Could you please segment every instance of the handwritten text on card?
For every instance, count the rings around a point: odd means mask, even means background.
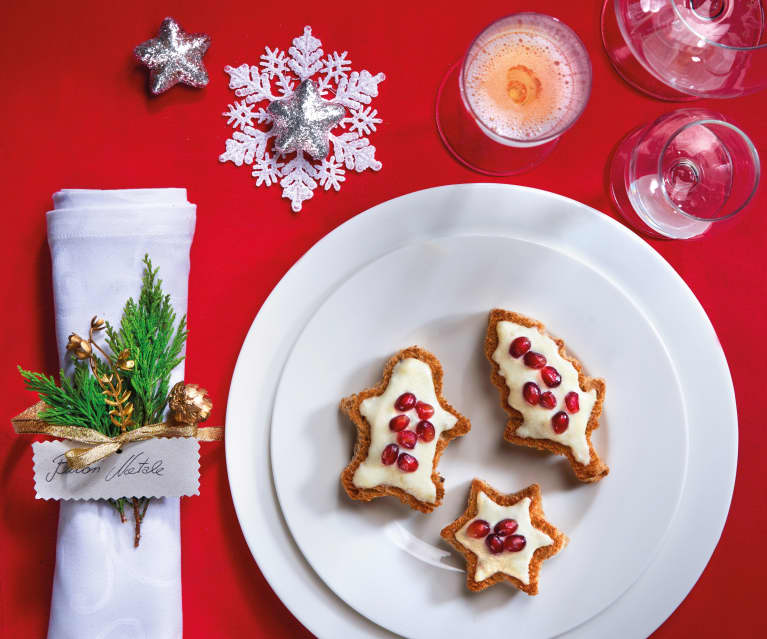
[[[82,469],[74,470],[68,466],[65,456],[66,451],[79,445],[72,442],[56,441],[33,444],[34,453],[35,483],[38,499],[99,499],[125,497],[191,496],[199,493],[199,442],[194,438],[158,438],[145,441],[126,444],[120,453],[114,454]]]

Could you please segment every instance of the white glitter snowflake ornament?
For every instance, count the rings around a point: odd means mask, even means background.
[[[294,39],[287,53],[266,47],[258,66],[242,65],[224,67],[230,78],[229,86],[241,100],[233,102],[223,115],[235,130],[226,143],[226,151],[218,157],[220,161],[252,165],[252,174],[258,186],[279,183],[294,212],[300,211],[304,201],[310,199],[318,186],[339,191],[347,171],[381,170],[382,164],[375,157],[375,147],[370,144],[368,137],[382,121],[370,103],[378,94],[378,84],[385,79],[383,72],[373,75],[366,70],[352,71],[347,51],[324,55],[321,41],[313,36],[310,26],[306,26],[302,35]]]

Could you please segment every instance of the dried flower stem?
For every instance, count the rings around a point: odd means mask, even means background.
[[[87,356],[92,374],[101,388],[105,398],[105,402],[113,408],[109,411],[110,421],[124,433],[132,424],[133,404],[128,401],[131,396],[130,390],[123,390],[122,378],[113,360],[96,342],[94,338],[95,333],[104,329],[105,323],[95,316],[91,321],[88,342],[89,348],[82,349],[83,355]],[[141,513],[138,499],[134,496],[131,501],[133,509],[135,526],[134,547],[139,547],[141,533],[141,525],[146,508]],[[98,370],[99,361],[92,349],[98,350],[112,369],[113,373],[107,374]],[[133,363],[127,360],[127,353],[123,353],[118,356],[118,366],[132,368]],[[120,514],[122,524],[126,522],[122,498],[115,506]]]
[[[134,515],[135,527],[134,543],[134,547],[138,547],[140,540],[140,532],[142,520],[142,515],[139,510],[139,502],[137,498],[133,496],[132,501]]]
[[[128,401],[130,397],[130,390],[123,391],[122,379],[110,357],[106,353],[94,340],[94,333],[103,329],[104,323],[95,317],[90,324],[88,343],[99,351],[110,365],[114,372],[108,375],[97,370],[97,358],[91,353],[88,358],[92,373],[103,390],[106,403],[113,407],[109,413],[112,423],[119,428],[121,432],[126,432],[127,428],[133,424],[131,416],[133,412],[133,405]]]

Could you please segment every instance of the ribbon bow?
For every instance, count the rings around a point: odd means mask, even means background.
[[[93,429],[79,426],[50,424],[39,417],[46,406],[45,402],[40,401],[10,420],[17,434],[42,434],[91,445],[93,446],[73,448],[66,452],[66,458],[70,467],[76,470],[84,468],[118,451],[125,443],[142,441],[158,437],[193,437],[201,441],[215,441],[223,438],[223,429],[219,427],[199,427],[195,424],[179,424],[171,422],[163,422],[141,426],[112,437],[103,434]]]

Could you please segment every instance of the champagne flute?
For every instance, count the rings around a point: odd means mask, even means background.
[[[437,94],[436,119],[438,131],[444,144],[457,160],[473,170],[487,175],[504,176],[528,170],[543,161],[555,147],[558,139],[580,116],[588,100],[591,86],[591,66],[587,51],[575,32],[556,18],[533,12],[511,14],[492,23],[475,38],[464,57],[453,65],[443,80]]]

